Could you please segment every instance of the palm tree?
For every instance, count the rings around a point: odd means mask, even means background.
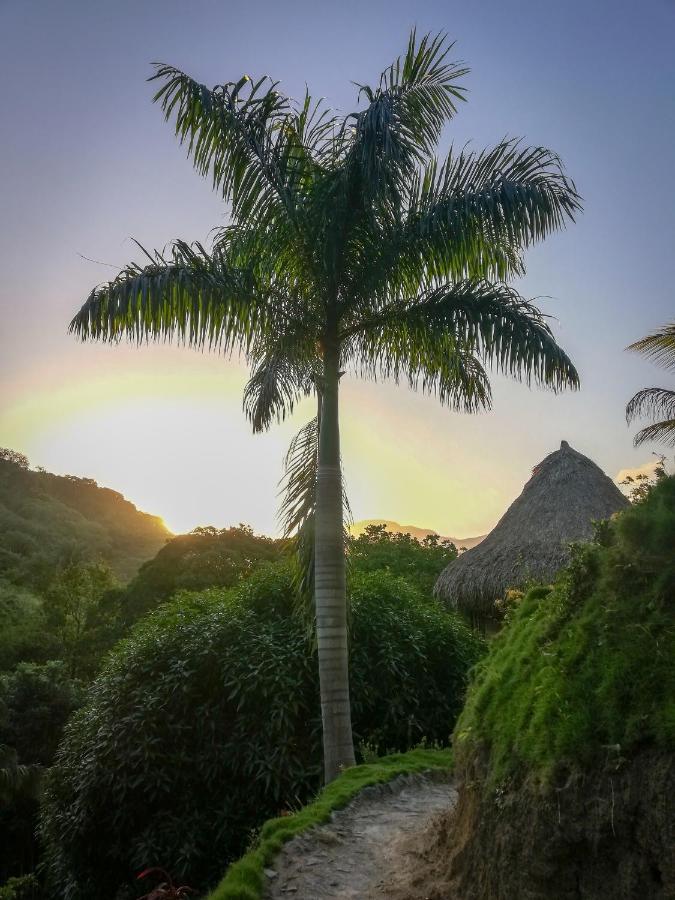
[[[675,391],[662,388],[653,387],[640,390],[631,398],[626,408],[626,416],[628,424],[638,417],[649,416],[658,420],[640,430],[634,438],[634,445],[638,446],[650,440],[661,441],[671,446],[675,445]],[[675,369],[675,323],[671,323],[630,345],[627,349],[638,352],[667,369]]]
[[[93,290],[70,326],[81,339],[148,341],[174,338],[193,347],[242,353],[253,368],[243,404],[256,433],[288,415],[301,396],[316,395],[318,417],[301,432],[291,452],[286,522],[311,541],[326,780],[354,762],[349,695],[343,509],[338,407],[339,385],[343,373],[390,378],[431,393],[450,408],[472,411],[491,406],[490,385],[485,365],[522,380],[560,389],[578,386],[578,375],[537,307],[504,282],[523,271],[523,249],[566,224],[580,208],[580,198],[554,152],[507,139],[484,153],[452,152],[440,163],[433,154],[442,130],[465,95],[460,82],[468,69],[449,60],[451,45],[444,35],[417,37],[413,31],[405,53],[383,72],[376,86],[358,85],[358,111],[339,117],[306,95],[299,104],[287,98],[268,77],[253,82],[248,76],[210,89],[170,66],[157,64],[153,77],[161,86],[155,96],[196,168],[230,204],[231,223],[216,233],[210,250],[178,240],[167,251],[147,253],[145,265],[131,263],[111,282]]]

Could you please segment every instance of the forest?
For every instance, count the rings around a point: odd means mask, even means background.
[[[63,895],[97,896],[100,882],[123,884],[151,863],[163,863],[199,884],[212,883],[247,844],[251,832],[279,810],[311,798],[320,785],[320,719],[316,716],[315,648],[308,613],[297,604],[290,542],[257,535],[244,525],[225,529],[206,527],[170,539],[156,518],[138,512],[119,495],[86,479],[67,478],[58,500],[52,487],[60,478],[31,470],[25,457],[3,450],[0,501],[14,528],[2,534],[2,631],[0,647],[0,730],[4,802],[0,812],[2,897],[40,897],[44,873],[64,871],[61,856],[44,855],[43,847],[56,847],[47,835],[56,828],[59,843],[69,829],[45,812],[48,797],[75,787],[57,779],[67,755],[96,731],[102,754],[86,773],[79,764],[79,792],[97,823],[73,822],[72,844],[62,850],[94,867],[73,873],[75,886],[62,885]],[[361,760],[419,745],[444,745],[460,706],[468,671],[483,651],[482,641],[431,597],[434,579],[458,551],[433,535],[423,541],[374,526],[349,542],[350,591],[356,692],[355,727]],[[161,547],[127,583],[121,576],[137,562],[140,545],[150,553]],[[128,748],[114,767],[105,741]],[[170,703],[177,686],[181,686],[181,705]],[[52,540],[30,541],[39,529]],[[191,821],[192,841],[185,844],[186,822]],[[111,840],[119,849],[112,860],[107,849]],[[224,689],[216,701],[212,685],[220,683]],[[95,715],[86,699],[96,695]],[[384,696],[396,696],[396,703],[383,704]],[[133,528],[136,540],[122,542]],[[104,810],[118,808],[114,821]],[[101,828],[105,818],[113,832]]]

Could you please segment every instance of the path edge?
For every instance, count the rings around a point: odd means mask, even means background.
[[[332,813],[349,805],[372,801],[375,797],[401,790],[404,785],[425,780],[450,780],[453,767],[451,748],[440,750],[421,749],[380,758],[375,762],[349,768],[322,790],[314,801],[292,815],[268,820],[262,827],[256,844],[240,859],[229,866],[221,882],[203,900],[262,900],[266,883],[264,869],[271,866],[278,853],[288,841],[330,821]]]

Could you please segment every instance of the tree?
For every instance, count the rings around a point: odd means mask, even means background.
[[[93,674],[99,661],[102,649],[99,644],[106,645],[106,631],[113,624],[109,621],[117,610],[108,610],[102,600],[115,587],[115,581],[108,566],[101,563],[78,563],[72,562],[56,572],[44,598],[44,610],[47,626],[57,637],[61,645],[61,656],[67,664],[70,676],[74,678]]]
[[[408,534],[387,531],[386,524],[373,524],[367,526],[363,534],[348,539],[348,563],[351,571],[370,572],[385,570],[393,574],[406,577],[413,581],[422,592],[431,595],[437,578],[446,566],[458,555],[457,548],[448,539],[442,539],[439,535],[430,533],[420,541]]]
[[[675,446],[675,391],[656,387],[641,389],[631,398],[626,408],[626,417],[629,425],[636,418],[648,416],[656,420],[639,431],[634,438],[634,444],[638,446],[648,441],[660,441],[671,446]],[[675,369],[675,321],[630,345],[627,349],[637,352],[670,370]]]
[[[268,77],[255,81],[247,77],[209,89],[171,66],[158,64],[152,77],[162,84],[155,96],[195,165],[231,205],[231,223],[217,232],[211,250],[179,240],[167,251],[148,253],[145,265],[130,263],[112,282],[95,288],[71,323],[71,330],[82,339],[147,341],[174,338],[193,347],[244,353],[252,368],[243,404],[256,433],[289,414],[300,397],[315,394],[318,414],[294,448],[303,458],[292,457],[294,495],[284,513],[303,536],[312,535],[315,609],[327,781],[354,760],[349,701],[344,532],[338,406],[339,384],[344,372],[403,380],[432,394],[451,408],[472,411],[491,406],[486,363],[514,377],[559,389],[578,386],[578,376],[569,358],[558,346],[539,308],[503,282],[523,270],[522,250],[573,219],[581,200],[554,152],[507,139],[481,154],[452,151],[442,163],[433,155],[442,130],[465,94],[460,82],[468,69],[449,61],[450,45],[444,35],[418,37],[412,32],[405,54],[383,72],[376,86],[358,86],[364,107],[345,116],[334,115],[307,93],[299,105],[285,97]]]
[[[30,465],[28,457],[16,451],[6,448],[0,448],[0,460],[10,463],[22,469],[28,469]]]

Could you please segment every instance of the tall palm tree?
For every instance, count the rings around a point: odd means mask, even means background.
[[[554,152],[508,139],[478,154],[452,150],[442,163],[433,155],[442,130],[465,94],[460,82],[468,69],[449,60],[450,45],[444,35],[418,37],[412,32],[406,52],[382,73],[376,86],[358,85],[358,111],[339,117],[306,95],[298,104],[287,98],[268,77],[253,82],[248,76],[210,89],[170,66],[158,64],[153,76],[161,85],[155,96],[196,168],[230,204],[231,223],[216,233],[211,249],[177,240],[166,252],[149,252],[145,265],[129,264],[112,282],[95,288],[70,325],[82,339],[147,341],[174,338],[193,347],[242,352],[253,368],[243,404],[256,432],[287,416],[301,396],[316,395],[318,416],[299,436],[294,448],[307,465],[291,459],[291,497],[285,511],[289,523],[312,537],[315,606],[326,780],[354,761],[349,698],[343,510],[338,405],[340,378],[346,372],[368,377],[388,377],[432,393],[451,408],[473,411],[490,406],[491,396],[486,364],[515,378],[559,389],[578,386],[578,375],[536,306],[504,282],[523,271],[523,249],[565,225],[580,208],[580,198]]]
[[[638,446],[650,440],[660,441],[672,446],[675,445],[675,391],[656,387],[641,389],[631,398],[626,408],[626,417],[629,425],[636,418],[648,416],[658,420],[640,430],[634,438],[634,445]],[[675,322],[664,326],[660,329],[630,345],[627,349],[638,352],[667,369],[675,369]]]

